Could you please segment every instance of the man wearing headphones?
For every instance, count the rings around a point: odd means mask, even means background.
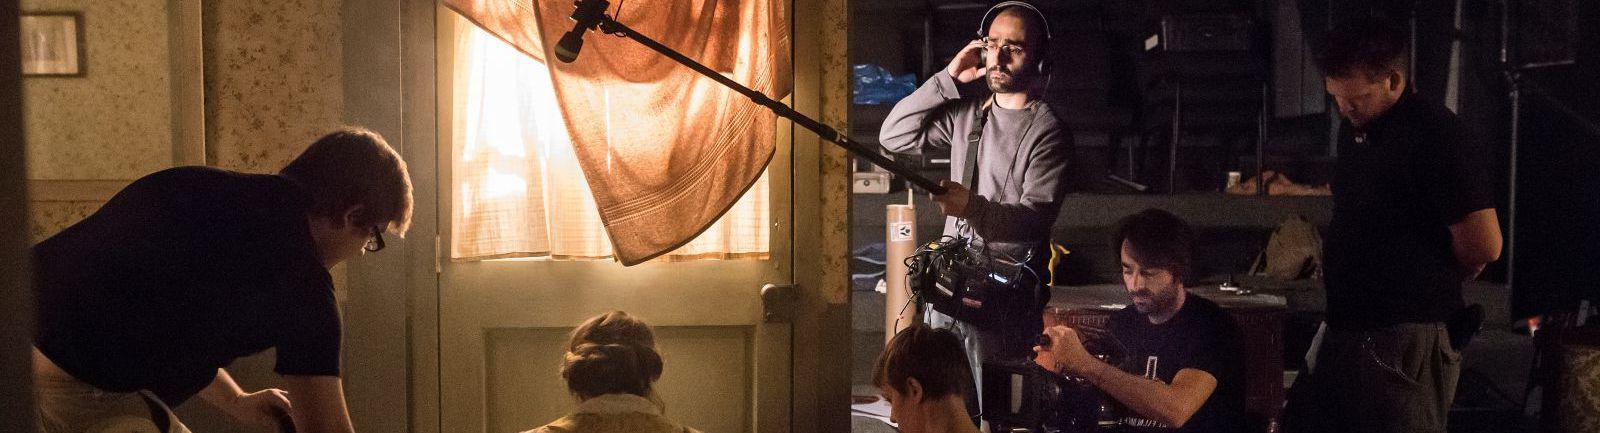
[[[965,299],[959,305],[961,320],[954,319],[947,308],[929,309],[929,325],[952,328],[962,338],[976,369],[984,361],[1026,360],[1042,328],[1042,309],[1048,299],[1047,275],[1048,239],[1065,191],[1063,182],[1072,138],[1061,120],[1041,98],[1048,81],[1048,49],[1050,34],[1044,15],[1028,3],[1011,1],[997,4],[986,13],[977,38],[962,48],[944,69],[896,104],[881,127],[880,144],[892,152],[917,152],[930,147],[950,149],[952,181],[941,182],[948,191],[932,197],[947,218],[943,234],[967,236],[987,256],[1025,263],[1025,282],[1012,284],[1002,293],[985,293],[981,300]],[[992,96],[961,85],[983,78]]]

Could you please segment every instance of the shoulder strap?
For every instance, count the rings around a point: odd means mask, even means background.
[[[959,183],[972,190],[976,190],[975,180],[977,176],[978,167],[977,160],[984,127],[985,127],[989,113],[992,99],[981,104],[979,109],[974,112],[974,118],[970,124],[965,155],[964,166]]]

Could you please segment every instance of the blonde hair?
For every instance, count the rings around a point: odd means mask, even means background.
[[[403,236],[409,227],[413,210],[412,186],[405,162],[378,133],[359,127],[347,127],[322,136],[280,171],[281,175],[298,183],[312,198],[310,215],[329,218],[342,223],[342,213],[358,206],[353,223],[362,226],[380,227],[386,231]]]
[[[654,333],[650,326],[622,311],[612,311],[588,319],[574,330],[560,369],[561,375],[567,382],[569,390],[583,400],[606,394],[625,393],[655,399],[652,384],[661,377],[663,366],[662,360],[654,345]]]

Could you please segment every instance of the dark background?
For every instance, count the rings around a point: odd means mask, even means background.
[[[1245,270],[1279,220],[1299,214],[1320,225],[1326,224],[1327,198],[1255,197],[1256,205],[1236,205],[1241,198],[1220,194],[1228,170],[1254,176],[1259,142],[1264,170],[1280,171],[1299,184],[1322,185],[1330,181],[1339,130],[1311,53],[1333,21],[1358,11],[1375,10],[1415,25],[1415,88],[1426,97],[1443,101],[1449,87],[1452,42],[1461,43],[1457,72],[1458,112],[1465,126],[1491,143],[1497,165],[1484,176],[1495,181],[1503,230],[1512,238],[1510,107],[1505,69],[1500,62],[1501,2],[1461,1],[1460,32],[1454,30],[1456,1],[1239,0],[1235,1],[1068,0],[1035,2],[1051,20],[1053,77],[1046,99],[1062,114],[1075,135],[1070,201],[1055,229],[1057,238],[1076,248],[1065,284],[1115,282],[1103,236],[1110,219],[1148,207],[1166,208],[1193,222],[1201,233],[1201,274],[1214,281]],[[1523,22],[1511,22],[1513,64],[1564,61],[1558,65],[1523,70],[1514,237],[1501,261],[1490,265],[1483,280],[1505,284],[1508,264],[1512,266],[1513,317],[1575,308],[1579,299],[1600,300],[1600,174],[1600,131],[1588,131],[1600,116],[1600,38],[1600,5],[1574,0],[1518,0],[1510,3]],[[861,0],[852,3],[850,62],[878,64],[897,74],[915,74],[919,83],[944,68],[953,54],[974,35],[984,12],[992,2]],[[1246,17],[1251,24],[1246,50],[1175,53],[1144,49],[1145,38],[1160,31],[1163,17],[1220,15]],[[904,202],[904,194],[884,198],[856,195],[857,247],[881,241],[881,203]],[[878,127],[892,104],[852,106],[852,137],[875,144]],[[1172,176],[1168,176],[1174,86],[1184,86],[1183,131]],[[940,220],[924,205],[920,236],[937,235]],[[1113,173],[1150,187],[1142,193],[1106,179]],[[922,164],[929,177],[945,177],[948,166]],[[1147,201],[1111,197],[1129,194],[1156,194]],[[1256,133],[1263,113],[1267,134]]]

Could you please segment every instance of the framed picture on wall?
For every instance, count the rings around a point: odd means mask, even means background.
[[[81,13],[73,12],[41,12],[21,14],[20,31],[22,73],[26,76],[84,76],[83,47],[83,30]]]

